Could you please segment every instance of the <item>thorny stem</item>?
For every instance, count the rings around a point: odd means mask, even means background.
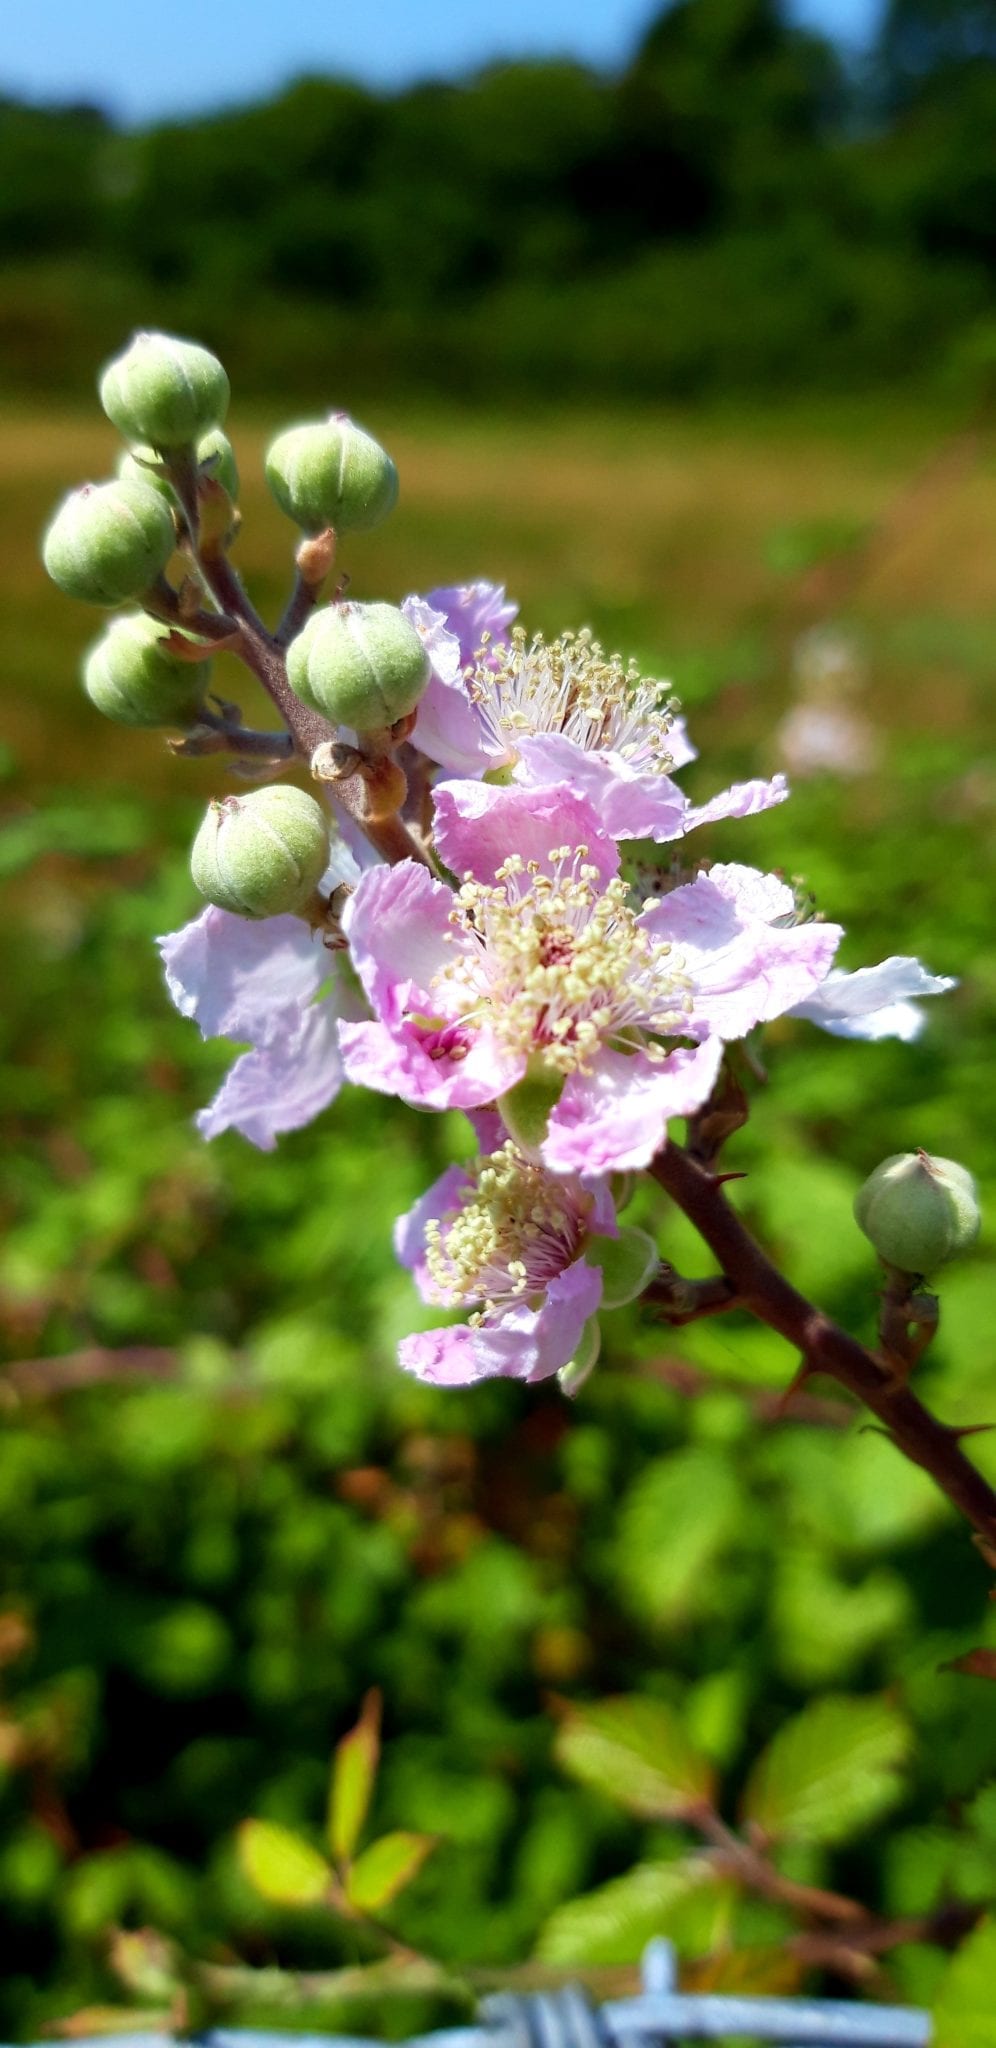
[[[959,1431],[941,1424],[906,1385],[898,1385],[888,1367],[799,1293],[775,1268],[727,1201],[715,1176],[692,1159],[681,1147],[669,1142],[651,1164],[651,1174],[691,1221],[718,1261],[740,1305],[780,1334],[801,1354],[804,1374],[819,1373],[834,1379],[857,1396],[884,1425],[886,1433],[907,1458],[928,1472],[943,1493],[973,1527],[990,1553],[996,1540],[996,1493],[959,1447]]]

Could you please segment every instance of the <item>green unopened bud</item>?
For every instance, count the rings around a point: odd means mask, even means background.
[[[196,343],[160,333],[137,333],[126,350],[106,367],[99,382],[101,404],[112,422],[127,439],[159,449],[170,449],[194,443],[208,430],[223,424],[230,395],[228,378],[218,358]]]
[[[49,575],[66,594],[90,602],[111,606],[138,597],[154,583],[175,549],[175,530],[170,507],[153,483],[135,479],[121,478],[104,484],[83,486],[64,500],[43,538],[43,559]]]
[[[922,1151],[888,1157],[868,1178],[854,1200],[855,1219],[884,1262],[909,1275],[926,1275],[974,1243],[981,1223],[976,1184],[966,1169],[951,1160],[931,1157]]]
[[[660,1255],[654,1240],[639,1227],[626,1225],[620,1227],[618,1238],[598,1236],[588,1241],[584,1254],[587,1264],[601,1268],[603,1276],[602,1308],[611,1309],[628,1304],[641,1296],[660,1264]]]
[[[429,678],[431,663],[421,638],[399,609],[385,603],[348,603],[329,606],[314,612],[303,630],[287,650],[287,671],[292,688],[303,702],[335,723],[360,733],[382,731],[415,709]]]
[[[377,441],[344,414],[333,414],[326,422],[300,425],[279,435],[266,455],[266,477],[280,508],[309,534],[327,529],[365,531],[377,525],[392,511],[398,496],[398,478],[394,463]]]
[[[172,628],[141,613],[125,615],[113,621],[85,658],[83,674],[84,689],[98,710],[115,721],[136,727],[189,726],[198,722],[211,669],[210,660],[191,662],[166,651]]]
[[[318,801],[295,786],[278,784],[211,803],[192,847],[191,870],[196,886],[215,906],[253,919],[301,910],[314,894],[329,860],[329,821]]]

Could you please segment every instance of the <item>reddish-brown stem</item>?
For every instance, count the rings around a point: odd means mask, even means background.
[[[179,1374],[180,1362],[176,1351],[162,1347],[134,1346],[116,1350],[94,1347],[52,1356],[12,1361],[0,1371],[0,1405],[15,1400],[40,1399],[104,1383],[142,1379],[171,1380]]]
[[[213,710],[207,705],[201,706],[198,724],[183,737],[169,742],[171,751],[182,757],[193,758],[223,753],[253,761],[258,765],[278,765],[291,759],[294,752],[293,738],[289,732],[258,730],[242,725],[240,708],[215,697],[219,710]]]
[[[938,1422],[908,1386],[898,1386],[888,1370],[874,1355],[809,1302],[779,1273],[730,1206],[714,1176],[672,1143],[666,1145],[649,1170],[690,1220],[713,1253],[742,1306],[779,1333],[801,1354],[806,1369],[832,1378],[856,1395],[883,1424],[889,1437],[910,1460],[925,1470],[989,1546],[996,1542],[996,1493],[959,1447],[957,1432]]]
[[[658,1275],[649,1285],[643,1298],[649,1303],[660,1306],[670,1324],[681,1326],[704,1317],[727,1312],[741,1305],[738,1297],[724,1274],[697,1280],[685,1278],[663,1263]]]
[[[746,1888],[757,1895],[786,1906],[797,1913],[844,1925],[859,1923],[867,1917],[861,1906],[843,1894],[803,1884],[784,1876],[760,1850],[739,1837],[710,1806],[693,1815],[694,1824],[713,1846],[717,1866],[726,1870]]]
[[[296,751],[309,762],[317,747],[336,740],[336,729],[326,720],[306,707],[291,689],[283,656],[256,612],[222,548],[202,549],[199,559],[204,578],[221,611],[239,620],[241,630],[239,652],[277,707],[295,742]]]

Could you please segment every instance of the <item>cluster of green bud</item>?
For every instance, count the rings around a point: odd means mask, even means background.
[[[127,725],[195,725],[203,715],[208,664],[184,660],[159,619],[167,615],[182,632],[197,616],[197,585],[187,572],[173,589],[164,588],[164,572],[178,544],[203,567],[204,554],[230,542],[240,481],[232,444],[222,429],[231,389],[217,355],[173,334],[136,334],[99,376],[102,407],[128,442],[115,480],[85,485],[58,507],[43,543],[44,566],[60,589],[94,604],[146,604],[154,616],[124,618],[86,657],[84,688],[100,712]],[[336,603],[315,612],[287,650],[287,675],[298,699],[335,726],[382,740],[415,710],[431,670],[426,649],[398,605]],[[280,505],[306,533],[296,558],[300,584],[314,601],[331,566],[337,532],[366,530],[387,516],[398,499],[398,471],[377,441],[344,413],[288,429],[267,449],[266,478]],[[244,805],[217,817],[211,828],[219,846],[240,846],[247,813]],[[211,892],[228,888],[213,853],[199,840],[197,860]],[[198,518],[193,517],[193,465],[197,465]],[[374,816],[372,786],[367,777],[367,815]],[[396,793],[380,790],[381,802],[396,806]]]
[[[978,1235],[981,1217],[976,1185],[970,1173],[957,1163],[920,1152],[889,1156],[868,1178],[855,1198],[855,1219],[883,1261],[906,1275],[927,1276],[954,1256],[969,1249]]]
[[[205,433],[224,424],[230,393],[228,378],[220,361],[201,345],[159,333],[138,333],[125,351],[106,366],[100,380],[100,397],[105,413],[127,440],[159,450],[170,450],[196,444]]]
[[[398,479],[396,466],[378,442],[344,414],[332,414],[326,422],[295,426],[279,435],[266,454],[266,478],[279,507],[307,533],[313,534],[332,528],[338,532],[371,530],[392,512],[398,496]]]
[[[112,622],[84,659],[83,688],[98,710],[116,722],[139,727],[177,726],[185,728],[196,723],[201,713],[211,668],[208,660],[191,661],[168,651],[172,629],[143,613],[125,614]]]
[[[171,509],[152,482],[130,477],[95,485],[87,484],[69,495],[56,512],[43,541],[43,559],[49,575],[66,594],[93,603],[112,607],[138,597],[155,583],[174,550],[176,535]]]
[[[289,683],[301,701],[333,722],[361,734],[386,730],[415,709],[430,677],[430,660],[421,638],[402,612],[391,604],[346,602],[317,610],[286,652]]]
[[[329,859],[330,833],[328,815],[312,796],[293,785],[277,784],[211,803],[195,839],[191,855],[191,874],[200,892],[216,907],[253,919],[302,911],[314,896]]]

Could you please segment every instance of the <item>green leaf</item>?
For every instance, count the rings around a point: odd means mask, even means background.
[[[239,1828],[237,1837],[238,1853],[243,1872],[262,1897],[272,1904],[301,1907],[317,1904],[327,1895],[331,1874],[325,1859],[306,1841],[288,1829],[268,1821],[248,1820]]]
[[[943,1978],[933,2014],[936,2025],[935,2048],[996,2048],[996,1922],[987,1919],[973,1931],[954,1958]]]
[[[435,1837],[407,1831],[393,1831],[381,1837],[366,1848],[351,1867],[346,1883],[346,1895],[351,1906],[360,1912],[376,1912],[392,1902],[415,1877],[436,1844]]]
[[[714,1908],[724,1911],[729,1888],[722,1885],[705,1859],[688,1858],[669,1862],[640,1864],[626,1874],[558,1908],[542,1928],[535,1953],[537,1960],[555,1965],[623,1964],[637,1961],[647,1942],[656,1935],[673,1934],[691,1908],[696,1921],[712,1919]],[[711,1928],[696,1928],[690,1946],[707,1951],[712,1947]]]
[[[910,1736],[906,1724],[885,1701],[831,1696],[815,1701],[785,1725],[757,1761],[746,1788],[743,1816],[768,1836],[823,1843],[842,1842],[888,1810],[902,1793],[898,1772],[909,1756]]]
[[[671,1627],[700,1612],[712,1593],[714,1569],[723,1550],[744,1532],[742,1495],[730,1460],[709,1448],[692,1446],[650,1462],[628,1490],[620,1510],[617,1562],[619,1594],[639,1620]]]
[[[560,1764],[577,1778],[603,1792],[630,1811],[648,1818],[675,1818],[710,1800],[714,1779],[709,1763],[692,1747],[678,1713],[662,1701],[636,1696],[612,1698],[569,1713],[557,1733],[554,1752]]]
[[[334,1756],[330,1788],[328,1837],[333,1854],[339,1862],[348,1863],[353,1856],[368,1810],[378,1767],[380,1747],[381,1695],[375,1688],[365,1696],[357,1725],[338,1744]]]

